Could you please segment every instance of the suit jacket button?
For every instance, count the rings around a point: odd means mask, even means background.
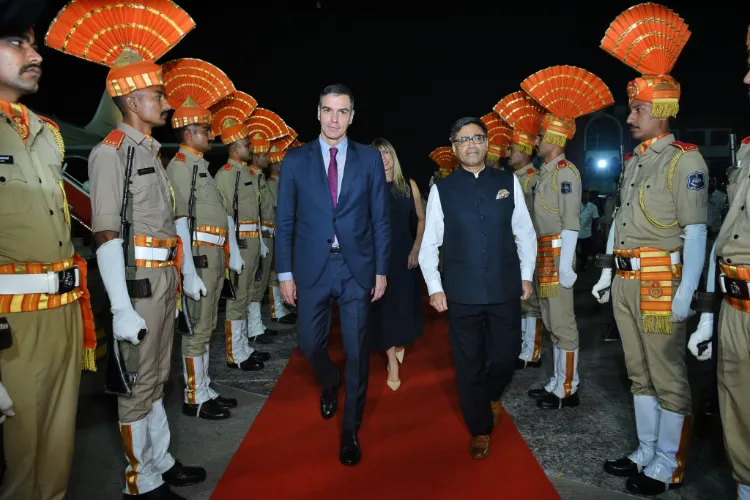
[[[330,240],[329,238],[327,241],[328,244],[331,244],[332,242],[331,238]]]

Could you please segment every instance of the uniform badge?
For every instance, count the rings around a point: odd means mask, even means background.
[[[502,190],[499,190],[496,196],[496,199],[503,199],[508,197],[509,195],[509,191],[505,189],[500,189]]]
[[[658,282],[652,282],[651,286],[649,288],[649,293],[650,297],[657,299],[662,297],[663,295],[663,290],[659,284]]]
[[[568,194],[572,192],[572,187],[571,183],[567,181],[563,181],[560,185],[560,189],[562,194]]]
[[[705,178],[704,173],[696,171],[692,173],[688,176],[688,180],[687,185],[688,189],[697,191],[701,190],[705,188]]]

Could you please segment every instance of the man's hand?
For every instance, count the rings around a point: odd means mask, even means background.
[[[419,252],[419,248],[413,248],[408,257],[408,266],[407,266],[409,270],[416,268],[419,265],[418,260]]]
[[[522,293],[521,300],[528,300],[530,297],[532,293],[532,284],[530,281],[522,280]]]
[[[444,292],[436,292],[430,296],[430,305],[438,312],[445,312],[447,309],[447,300],[446,296]]]
[[[376,275],[376,284],[374,289],[371,289],[371,294],[373,297],[371,302],[374,302],[380,299],[384,294],[386,290],[387,284],[387,280],[386,276]]]
[[[280,291],[284,302],[292,306],[296,306],[296,298],[297,298],[295,280],[287,280],[285,281],[280,281]]]

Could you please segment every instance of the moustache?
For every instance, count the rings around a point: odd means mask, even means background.
[[[37,69],[41,72],[42,70],[40,65],[38,64],[30,64],[32,65],[27,65],[20,68],[19,74],[22,74],[32,69]]]

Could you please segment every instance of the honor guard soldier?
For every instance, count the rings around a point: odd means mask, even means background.
[[[750,202],[750,136],[743,140],[736,157],[736,164],[730,169],[727,190],[730,206],[711,254],[707,283],[707,292],[714,292],[717,256],[719,261],[721,291],[724,296],[720,311],[718,330],[718,387],[720,412],[724,437],[724,442],[737,486],[737,500],[750,500],[750,365],[748,357],[750,342],[750,250],[750,218],[747,207]],[[712,331],[714,320],[712,312],[704,312],[701,316],[698,328],[691,336],[688,347],[699,360],[708,360],[712,355]],[[746,45],[750,57],[750,28],[748,28]],[[745,85],[750,85],[750,70],[744,77]]]
[[[620,201],[608,239],[607,254],[613,254],[616,276],[612,279],[612,268],[605,268],[592,293],[602,304],[611,298],[616,322],[621,335],[626,365],[634,399],[635,418],[639,447],[626,457],[606,461],[603,468],[610,474],[629,478],[626,484],[628,490],[637,494],[653,495],[681,486],[691,433],[691,397],[685,358],[686,322],[704,264],[707,214],[707,166],[695,145],[678,142],[669,131],[669,119],[677,116],[681,86],[668,74],[691,34],[683,19],[667,7],[648,3],[625,10],[612,22],[601,42],[601,48],[643,75],[627,84],[630,113],[627,119],[633,137],[641,143],[626,156],[619,194]]]
[[[267,331],[261,317],[261,304],[269,283],[273,250],[273,240],[275,228],[275,198],[268,186],[264,172],[269,162],[268,155],[272,140],[288,135],[288,128],[282,119],[275,113],[269,110],[261,108],[256,108],[245,123],[251,144],[252,154],[249,167],[255,174],[259,196],[257,200],[256,209],[258,213],[258,224],[260,228],[260,252],[257,258],[257,267],[253,277],[250,281],[251,290],[247,312],[248,316],[248,337],[255,342],[262,344],[268,344],[272,342],[269,337],[277,335],[275,331]]]
[[[32,24],[42,7],[36,0],[5,5],[0,14],[0,227],[0,376],[0,485],[0,499],[30,499],[51,500],[65,497],[73,458],[76,416],[81,369],[96,371],[95,357],[96,339],[86,283],[86,261],[75,254],[71,237],[70,218],[62,177],[64,146],[58,126],[51,120],[38,115],[19,102],[25,95],[37,93],[42,72],[42,62]]]
[[[243,264],[236,240],[232,215],[227,215],[225,201],[209,171],[209,163],[203,157],[211,148],[214,137],[211,127],[212,119],[209,107],[235,90],[233,84],[221,70],[212,64],[196,59],[176,59],[163,65],[166,98],[175,111],[171,120],[180,149],[168,165],[166,172],[174,191],[176,224],[183,237],[183,266],[191,260],[206,289],[206,295],[197,302],[183,296],[183,319],[191,322],[182,340],[183,363],[185,386],[183,414],[209,419],[221,419],[230,417],[230,409],[237,406],[237,399],[223,398],[210,386],[209,368],[209,346],[211,335],[217,325],[218,305],[224,285],[226,264],[225,245],[229,250],[229,269],[241,273]]]
[[[254,371],[262,369],[266,360],[270,359],[270,353],[257,351],[249,345],[247,313],[260,258],[261,242],[260,227],[258,223],[259,177],[257,171],[248,164],[252,157],[251,142],[244,122],[257,106],[255,99],[246,93],[235,91],[228,97],[221,100],[211,108],[214,117],[212,127],[213,133],[220,136],[222,143],[227,146],[229,160],[215,175],[216,183],[223,195],[234,224],[230,231],[234,231],[245,268],[241,273],[230,273],[235,291],[235,300],[227,300],[225,330],[228,367],[247,371]]]
[[[272,142],[269,154],[269,175],[267,181],[268,187],[272,194],[273,198],[274,222],[278,196],[278,185],[280,166],[286,153],[287,149],[291,147],[296,137],[296,133],[289,127],[290,135],[283,137]],[[295,324],[297,319],[297,314],[289,311],[281,296],[279,285],[278,277],[275,271],[274,259],[272,257],[271,264],[271,271],[269,279],[269,296],[271,319],[274,322],[288,325]]]
[[[508,95],[495,105],[494,111],[512,127],[512,133],[508,155],[508,163],[518,178],[524,192],[526,205],[533,220],[534,216],[534,197],[540,174],[532,162],[533,149],[544,111],[539,104],[523,91],[518,91]],[[522,318],[522,338],[521,351],[516,362],[516,368],[541,367],[543,321],[540,321],[541,310],[535,286],[533,286],[531,296],[524,303],[524,310]]]
[[[170,184],[158,156],[160,145],[151,135],[153,128],[165,125],[170,108],[164,96],[162,69],[153,62],[196,26],[185,11],[169,0],[153,0],[145,4],[133,1],[118,10],[117,25],[104,8],[109,3],[102,0],[74,0],[66,5],[53,22],[46,37],[47,45],[66,53],[112,66],[106,78],[106,89],[123,115],[123,122],[92,150],[88,161],[94,238],[99,247],[96,252],[99,270],[111,305],[116,351],[121,354],[128,372],[127,384],[118,400],[120,431],[128,464],[125,473],[124,498],[184,498],[171,492],[168,485],[179,486],[198,483],[205,479],[205,469],[183,466],[169,454],[170,432],[163,402],[165,382],[169,379],[175,316],[180,283],[180,245],[185,244],[176,230]],[[196,300],[204,287],[193,268],[183,266],[184,293]],[[171,22],[167,23],[142,15],[145,7],[162,13]],[[159,47],[154,53],[137,47]],[[92,32],[102,33],[97,39],[89,37]],[[154,37],[153,44],[143,37]]]
[[[544,325],[551,332],[554,356],[554,375],[544,387],[529,391],[529,396],[536,399],[539,408],[552,409],[579,405],[578,386],[579,334],[574,313],[575,253],[580,225],[581,181],[578,169],[564,156],[565,143],[575,135],[575,118],[597,111],[614,103],[611,93],[602,80],[584,69],[570,66],[554,66],[535,73],[521,83],[521,88],[546,109],[535,144],[537,155],[544,159],[534,197],[533,214],[538,242],[537,265],[537,285]]]
[[[488,129],[488,149],[485,163],[488,167],[503,170],[502,159],[507,157],[508,149],[508,145],[511,139],[512,129],[497,113],[491,112],[481,117],[481,119]]]

